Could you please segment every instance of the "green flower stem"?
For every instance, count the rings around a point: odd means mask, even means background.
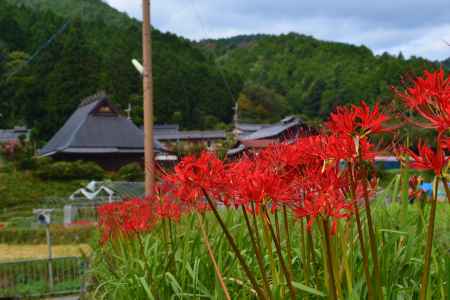
[[[443,183],[447,198],[449,205],[450,203],[450,190],[448,186],[448,182],[446,176],[444,175],[440,178],[442,178],[442,183]]]
[[[372,256],[374,265],[375,280],[377,285],[376,290],[379,295],[379,299],[384,299],[379,261],[377,249],[377,244],[373,221],[372,216],[370,203],[368,194],[367,175],[366,169],[363,171],[364,176],[362,180],[363,185],[363,189],[364,203],[366,212],[368,229],[369,233],[369,242]]]
[[[264,266],[263,260],[259,246],[256,241],[255,235],[254,234],[249,219],[248,214],[245,207],[241,206],[243,213],[245,221],[255,253],[262,277],[265,291],[268,298],[272,299],[272,294],[270,290],[268,281],[266,273]]]
[[[220,284],[224,293],[224,295],[227,300],[231,300],[231,298],[228,290],[225,283],[221,272],[214,255],[211,245],[210,245],[204,222],[204,216],[203,214],[199,214],[199,226],[201,230],[202,234],[203,240],[207,249],[208,255],[209,256]]]
[[[287,283],[287,285],[290,291],[290,296],[292,300],[296,300],[296,291],[292,285],[292,275],[287,268],[281,251],[280,241],[278,240],[270,220],[267,210],[263,207],[263,212],[267,223],[269,228],[270,233],[275,244],[276,251],[279,258],[282,270],[285,275]]]
[[[327,218],[322,218],[323,234],[325,247],[326,259],[327,270],[328,286],[330,293],[329,297],[330,295],[331,300],[336,300],[338,299],[336,286],[335,279],[333,262],[332,257],[333,259],[332,249],[330,239],[330,230]]]
[[[435,178],[431,209],[428,226],[427,235],[426,247],[424,259],[424,269],[422,275],[421,282],[421,286],[419,298],[421,300],[426,300],[427,290],[429,281],[430,263],[431,259],[433,238],[435,221],[437,202],[437,198],[438,186],[439,178]]]
[[[254,290],[255,290],[257,295],[259,299],[267,299],[261,289],[258,285],[254,275],[250,270],[249,266],[248,266],[243,257],[233,238],[217,210],[216,206],[208,195],[204,189],[203,192],[207,200],[208,204],[212,210],[214,215],[219,223],[232,249],[241,265],[247,277],[250,281]]]
[[[356,190],[355,177],[353,165],[350,165],[352,171],[349,176],[351,189],[351,197],[353,204],[356,222],[357,224],[358,238],[361,250],[361,253],[363,261],[363,265],[364,273],[366,280],[368,292],[368,300],[373,300],[373,289],[370,275],[369,268],[368,258],[364,241],[364,237],[358,204],[356,200]]]
[[[290,239],[289,227],[289,223],[286,206],[284,204],[283,206],[283,211],[284,223],[284,227],[286,238],[286,242],[288,258],[288,268],[291,274],[292,274],[293,267],[292,266],[292,251]]]

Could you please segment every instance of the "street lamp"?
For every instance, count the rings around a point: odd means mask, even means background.
[[[132,59],[132,61],[131,61],[136,70],[143,76],[144,74],[144,68],[141,63],[137,60],[136,59]]]

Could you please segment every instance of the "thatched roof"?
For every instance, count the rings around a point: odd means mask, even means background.
[[[40,151],[40,155],[47,156],[58,153],[143,153],[144,149],[144,134],[132,121],[123,116],[121,112],[110,102],[105,93],[100,93],[83,100],[78,108],[66,122],[64,125]],[[165,148],[159,142],[155,140],[154,145],[156,152],[164,152]]]

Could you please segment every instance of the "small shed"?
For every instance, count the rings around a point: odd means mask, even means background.
[[[77,160],[94,161],[107,170],[115,170],[129,163],[133,162],[144,163],[144,133],[114,105],[110,101],[105,93],[100,93],[82,100],[80,105],[63,126],[39,152],[40,156],[48,156],[58,160],[72,161]],[[155,139],[154,144],[155,155],[167,153],[165,147]]]

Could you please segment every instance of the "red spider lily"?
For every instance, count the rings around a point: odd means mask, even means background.
[[[223,186],[223,180],[225,177],[223,162],[216,157],[213,153],[207,152],[203,152],[198,159],[192,156],[185,157],[175,168],[174,173],[164,176],[163,179],[172,185],[172,191],[175,196],[182,201],[191,205],[196,205],[200,199],[204,199],[203,191],[206,190],[211,193],[212,196],[220,196],[220,187]]]
[[[311,169],[305,172],[304,180],[299,182],[299,196],[297,204],[293,209],[296,216],[300,218],[309,216],[308,227],[311,230],[314,220],[320,216],[328,218],[332,218],[332,233],[334,233],[337,219],[347,218],[351,216],[352,210],[352,203],[346,199],[344,191],[341,187],[345,176],[341,176],[336,169],[331,169],[321,172],[316,169]]]
[[[436,176],[441,176],[444,168],[448,165],[449,160],[446,156],[439,145],[436,152],[423,143],[418,145],[418,155],[409,149],[404,149],[404,151],[407,155],[411,156],[413,160],[409,163],[410,167],[417,169],[424,170],[433,170]]]
[[[159,218],[164,219],[168,219],[172,221],[178,222],[182,215],[190,211],[190,207],[180,200],[174,193],[174,185],[169,181],[162,179],[155,187],[156,192],[153,194],[153,198],[149,199],[148,200],[154,208],[155,212]]]
[[[329,120],[326,124],[327,128],[331,130],[334,133],[339,134],[343,134],[351,136],[359,136],[364,137],[369,134],[383,132],[389,130],[383,126],[385,122],[389,120],[388,116],[380,112],[378,103],[375,104],[373,110],[363,101],[361,101],[359,106],[353,105],[350,107],[338,107],[336,112],[332,113]]]
[[[366,139],[353,138],[347,135],[321,135],[302,138],[292,145],[293,149],[292,151],[300,154],[300,158],[296,162],[300,164],[307,164],[316,163],[323,164],[324,162],[328,165],[333,163],[337,163],[342,160],[351,162],[361,158],[364,160],[373,160],[376,153],[373,148],[373,145],[369,143]]]
[[[448,137],[442,137],[439,139],[440,147],[443,149],[448,149],[446,150],[450,149],[450,138]]]
[[[105,204],[98,208],[99,220],[99,225],[102,231],[102,242],[106,242],[109,238],[119,236],[117,235],[127,236],[131,236],[137,233],[149,231],[157,222],[157,217],[150,202],[139,199],[133,199],[121,202]]]
[[[245,157],[238,162],[231,164],[227,170],[228,184],[226,190],[226,194],[233,205],[238,206],[243,205],[249,208],[251,202],[255,203],[257,209],[264,203],[271,201],[273,210],[280,203],[287,203],[292,197],[292,192],[291,187],[288,182],[284,179],[283,170],[275,168],[270,161],[258,158],[254,160]]]
[[[420,115],[426,122],[413,122],[418,126],[424,128],[436,129],[440,132],[447,130],[450,126],[450,77],[446,77],[444,71],[442,70],[431,72],[425,71],[424,76],[416,79],[412,87],[408,88],[404,91],[395,90],[396,93],[405,103],[408,106]]]
[[[182,213],[182,210],[179,204],[175,203],[163,202],[161,204],[156,206],[155,212],[159,217],[163,219],[167,219],[178,222],[181,217]]]

